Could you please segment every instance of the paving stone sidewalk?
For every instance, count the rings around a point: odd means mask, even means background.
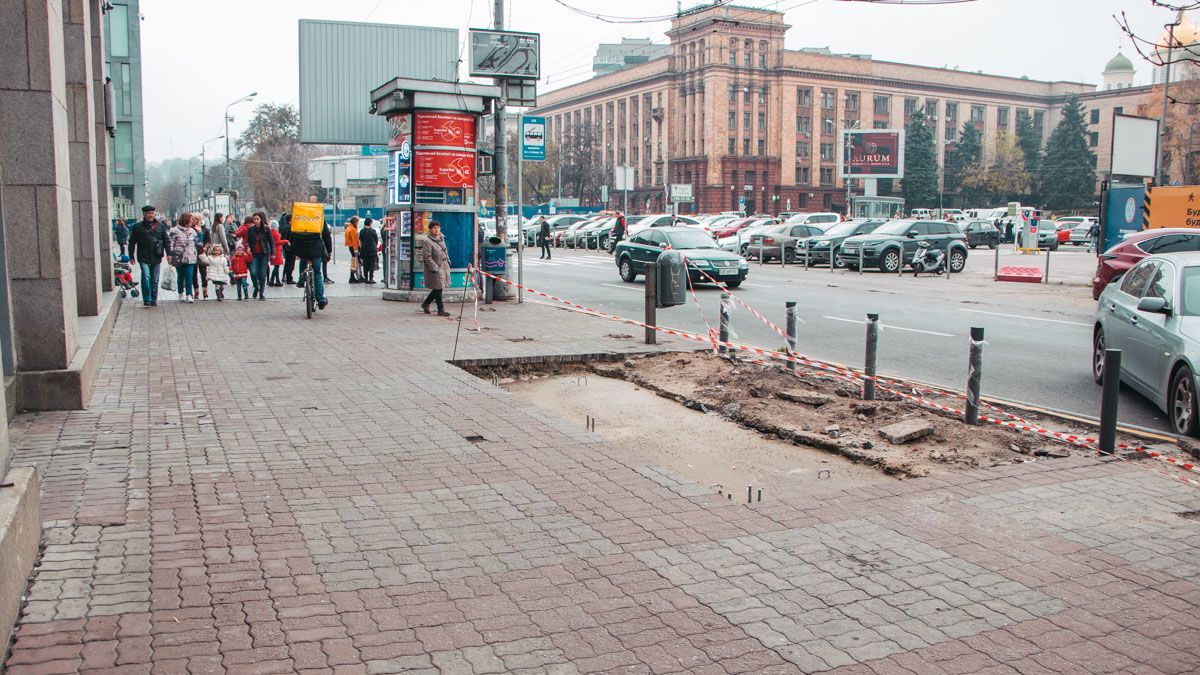
[[[7,665],[9,673],[392,673],[396,672],[513,673],[1054,672],[1188,672],[1200,662],[1200,492],[1147,466],[1076,458],[881,485],[814,498],[779,494],[752,505],[734,503],[604,442],[576,421],[559,420],[454,367],[447,360],[637,351],[643,348],[625,327],[533,304],[482,313],[484,333],[456,333],[454,321],[425,316],[413,305],[339,297],[328,311],[307,322],[297,300],[123,308],[91,406],[86,412],[23,414],[12,421],[15,464],[39,466],[46,544]]]

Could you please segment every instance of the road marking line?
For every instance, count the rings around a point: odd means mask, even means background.
[[[1093,324],[1043,318],[1012,314],[1001,313],[982,310],[978,310],[959,308],[960,311],[1004,317],[1024,319],[1056,323],[1091,328]]]
[[[757,283],[751,284],[744,283],[741,285],[745,286],[759,288],[777,288],[774,286],[766,285]]]
[[[901,327],[887,324],[879,323],[881,328],[889,330],[897,330],[913,332],[946,337],[957,337],[954,335],[940,332]],[[825,319],[865,325],[866,322],[862,320],[857,320],[838,317],[823,315]]]
[[[644,289],[640,289],[633,287],[625,285],[621,285],[606,283],[602,283],[599,285],[625,290],[636,291],[634,292],[644,293]]]

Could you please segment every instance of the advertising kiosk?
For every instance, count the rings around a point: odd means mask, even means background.
[[[425,294],[421,253],[431,221],[441,224],[451,265],[451,283],[445,294],[447,300],[460,297],[466,290],[468,268],[479,256],[476,222],[479,200],[476,182],[476,144],[481,114],[489,114],[501,94],[496,86],[396,78],[371,92],[372,113],[385,117],[390,125],[387,203],[381,238],[384,248],[384,300],[423,300]]]

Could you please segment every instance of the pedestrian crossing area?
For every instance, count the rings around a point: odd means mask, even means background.
[[[575,254],[557,255],[550,259],[545,260],[530,256],[525,257],[524,264],[533,267],[573,267],[596,268],[615,268],[615,263],[609,254]]]

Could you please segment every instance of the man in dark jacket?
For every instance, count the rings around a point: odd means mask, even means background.
[[[541,250],[542,254],[539,259],[551,259],[550,245],[549,247],[551,229],[547,220],[542,215],[539,222],[539,227],[537,235],[537,242]]]
[[[617,244],[624,239],[627,233],[626,221],[624,215],[618,211],[614,226],[611,232],[610,244],[608,253],[612,254]]]
[[[290,242],[292,234],[291,219],[289,218],[280,224],[279,233],[281,238],[289,243],[283,245],[284,266],[283,271],[284,278],[283,283],[290,285],[294,284],[293,273],[296,258],[291,248]]]
[[[328,303],[324,293],[324,285],[327,281],[325,271],[325,263],[332,248],[332,237],[327,223],[321,234],[292,232],[290,239],[290,247],[295,260],[300,261],[299,272],[301,279],[297,285],[303,287],[303,271],[308,264],[313,266],[314,289],[319,309],[325,309]]]
[[[143,206],[143,219],[132,228],[129,235],[129,256],[139,264],[142,297],[144,306],[156,306],[159,286],[159,273],[162,259],[168,247],[167,227],[156,215],[154,206]]]
[[[323,258],[323,263],[321,267],[321,271],[324,277],[324,284],[333,284],[334,282],[328,275],[328,265],[332,256],[333,248],[332,229],[327,221],[323,226],[321,237],[326,252]]]
[[[373,220],[369,217],[364,220],[363,225],[358,234],[359,242],[359,271],[362,277],[362,283],[375,284],[374,275],[375,269],[377,268],[379,240],[378,231],[372,227]]]

